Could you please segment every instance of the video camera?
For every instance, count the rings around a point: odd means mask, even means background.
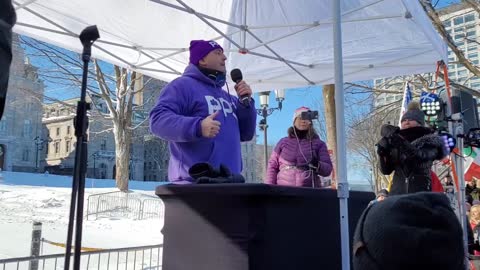
[[[315,119],[318,119],[319,116],[318,111],[312,111],[308,110],[310,111],[305,111],[301,113],[301,117],[300,115],[301,120],[307,120],[311,121]]]

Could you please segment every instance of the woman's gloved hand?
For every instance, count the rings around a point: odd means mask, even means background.
[[[391,147],[387,139],[388,138],[383,137],[383,138],[379,140],[377,144],[375,145],[376,147],[377,154],[380,156],[388,156],[391,150]]]
[[[400,130],[401,129],[397,126],[395,126],[388,124],[383,124],[381,128],[381,136],[384,137],[388,138],[392,136],[394,134],[399,132]]]

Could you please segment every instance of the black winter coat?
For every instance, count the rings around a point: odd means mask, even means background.
[[[435,134],[430,134],[431,130],[424,127],[416,127],[394,132],[383,137],[377,145],[377,151],[380,160],[379,165],[380,170],[383,174],[388,175],[395,171],[393,176],[391,189],[389,195],[395,195],[427,191],[431,191],[431,168],[434,160],[441,160],[447,155],[442,138]]]

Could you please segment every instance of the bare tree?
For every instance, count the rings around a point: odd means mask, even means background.
[[[393,110],[389,112],[385,111],[377,111],[379,110],[368,113],[362,117],[359,117],[353,121],[353,125],[351,131],[348,135],[349,149],[354,153],[363,158],[368,164],[373,175],[373,179],[368,179],[373,190],[377,191],[388,186],[389,177],[381,173],[378,166],[379,158],[376,152],[375,144],[380,140],[380,128],[382,124],[384,124],[386,119],[392,116],[398,116],[398,110]]]
[[[465,55],[463,51],[456,46],[454,40],[445,28],[442,22],[438,13],[434,8],[430,0],[420,0],[420,2],[427,13],[427,14],[440,35],[443,37],[451,51],[454,53],[458,60],[458,63],[462,65],[477,77],[480,77],[480,69],[471,62]],[[466,2],[478,12],[479,8],[479,3],[473,0],[465,1]]]
[[[133,71],[94,60],[93,66],[88,73],[89,82],[87,88],[87,94],[91,97],[101,97],[109,110],[101,110],[96,98],[91,98],[95,115],[103,118],[111,123],[103,132],[113,132],[115,142],[116,162],[116,171],[115,178],[117,187],[122,191],[128,191],[129,169],[129,163],[131,155],[131,144],[133,140],[133,130],[146,125],[148,119],[144,111],[144,102],[135,105],[135,97],[144,91],[143,76]],[[43,65],[40,76],[48,83],[53,83],[58,86],[62,86],[66,89],[78,89],[81,83],[82,68],[83,64],[78,54],[29,38],[22,38],[23,45],[29,46],[30,57],[41,57],[49,63]],[[133,119],[141,119],[136,121]]]
[[[148,148],[145,152],[145,160],[148,160],[149,163],[152,162],[157,171],[162,172],[167,169],[166,163],[169,159],[169,155],[168,142],[157,137],[153,135],[145,135],[145,143]],[[163,174],[159,175],[162,176]]]
[[[378,168],[378,157],[376,153],[375,145],[380,138],[380,128],[382,124],[388,124],[397,125],[400,117],[400,109],[402,105],[402,96],[406,82],[410,83],[413,96],[414,99],[419,99],[422,90],[431,91],[438,90],[442,87],[434,82],[435,76],[431,74],[415,74],[417,75],[397,76],[385,79],[373,86],[369,83],[362,82],[346,84],[346,91],[351,100],[347,103],[347,107],[352,108],[346,110],[349,129],[347,133],[348,143],[348,150],[367,164],[373,176],[369,181],[373,190],[378,190],[387,186],[389,177],[382,175]],[[386,95],[386,102],[374,103],[380,95]],[[362,112],[357,109],[361,107],[365,108],[370,103],[369,110]],[[357,96],[359,98],[351,98]]]

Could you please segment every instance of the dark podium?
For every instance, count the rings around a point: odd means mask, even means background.
[[[163,228],[164,242],[162,270],[240,270],[255,269],[296,270],[325,269],[330,270],[341,269],[340,224],[339,202],[336,190],[273,186],[261,184],[205,184],[201,185],[165,185],[156,188],[156,194],[165,202],[165,223]],[[370,192],[350,192],[349,203],[349,226],[351,239],[358,219],[370,200],[374,199],[374,194]]]

